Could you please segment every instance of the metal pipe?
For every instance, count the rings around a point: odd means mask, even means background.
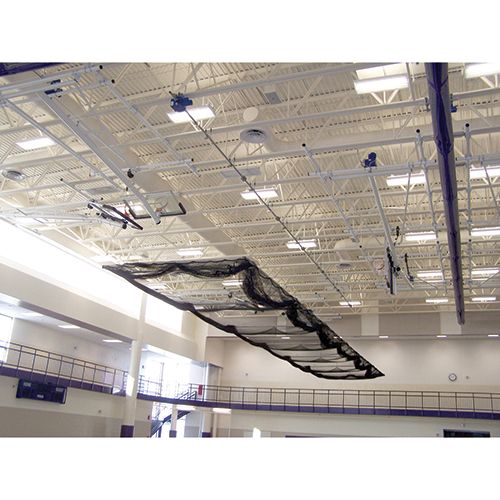
[[[113,162],[102,154],[98,147],[88,134],[83,132],[82,127],[75,123],[52,98],[44,95],[40,95],[41,99],[50,111],[54,113],[73,134],[84,142],[105,165],[114,173],[116,177],[122,181],[137,198],[143,206],[145,210],[155,222],[157,224],[161,223],[160,218],[148,202],[144,195],[128,177],[127,175],[123,173],[122,169]],[[113,185],[119,187],[114,181]]]
[[[457,320],[460,325],[465,324],[465,312],[462,271],[461,264],[461,252],[460,229],[458,209],[457,186],[455,168],[453,132],[451,114],[451,103],[448,82],[448,65],[444,63],[426,63],[425,66],[428,83],[429,99],[434,135],[436,146],[444,204],[448,238],[448,244],[450,255],[450,264],[454,291]]]

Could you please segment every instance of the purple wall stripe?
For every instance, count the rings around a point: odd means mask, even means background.
[[[190,405],[209,408],[228,408],[237,410],[256,411],[279,411],[286,412],[319,413],[359,415],[411,416],[478,419],[495,420],[500,420],[500,413],[488,411],[441,410],[382,408],[346,408],[330,406],[305,406],[274,404],[255,404],[227,403],[187,399],[168,398],[138,393],[137,398],[142,400],[174,404],[184,404],[188,401]],[[74,380],[69,380],[65,378],[41,374],[4,366],[0,366],[0,376],[19,378],[45,383],[52,383],[60,386],[88,390],[125,397],[125,390],[113,393],[110,387]]]

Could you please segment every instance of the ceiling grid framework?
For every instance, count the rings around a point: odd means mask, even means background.
[[[384,64],[195,63],[59,65],[0,79],[0,171],[20,171],[22,179],[0,178],[0,217],[70,246],[87,257],[116,263],[179,260],[178,249],[199,248],[199,259],[248,257],[254,260],[262,270],[318,315],[356,315],[361,312],[408,313],[454,310],[444,205],[438,170],[424,64],[408,63],[411,85],[396,91],[358,94],[353,86],[361,69],[384,68]],[[463,63],[449,64],[449,86],[452,97],[458,204],[466,311],[500,311],[500,299],[485,303],[472,302],[472,298],[498,296],[499,233],[475,237],[474,229],[499,228],[500,142],[500,89],[480,78],[465,78]],[[248,189],[216,149],[192,123],[174,124],[168,118],[170,95],[180,92],[192,98],[195,106],[210,104],[216,116],[199,123],[255,189],[275,189],[276,197],[265,201],[298,240],[313,240],[316,246],[307,250],[341,292],[336,291],[300,250],[286,247],[291,238],[258,199],[243,200],[241,192]],[[155,202],[158,192],[171,192],[185,207],[188,214],[170,218],[140,220],[143,230],[122,229],[97,219],[87,206],[91,199],[121,208],[124,198],[132,205]],[[195,293],[204,300],[222,293],[207,283],[197,288],[191,282],[172,283],[177,294],[186,301]],[[57,142],[52,147],[25,151],[16,143],[48,134]],[[389,294],[387,247],[400,268],[397,293]],[[424,174],[427,182],[388,185],[389,177]],[[248,142],[242,132],[257,129],[265,138],[259,143]],[[409,233],[434,233],[434,240],[407,240]],[[362,164],[372,151],[377,155],[376,167],[366,168]],[[419,272],[440,271],[441,276],[421,279]],[[448,303],[439,305],[426,303],[431,298],[448,298]],[[245,318],[249,312],[230,310],[227,315]],[[362,303],[352,308],[339,305],[344,300]],[[479,169],[492,175],[476,177]],[[135,176],[126,176],[133,167]]]

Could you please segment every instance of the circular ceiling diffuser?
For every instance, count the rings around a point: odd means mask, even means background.
[[[256,144],[261,144],[265,142],[267,138],[267,135],[265,131],[260,129],[252,128],[243,130],[240,134],[240,139],[245,142]]]
[[[20,171],[11,169],[5,169],[1,171],[2,175],[6,178],[13,181],[21,181],[25,179],[26,175]]]

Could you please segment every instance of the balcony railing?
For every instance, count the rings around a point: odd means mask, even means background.
[[[8,375],[16,377],[53,383],[59,385],[110,393],[120,393],[124,391],[126,385],[127,371],[84,360],[12,342],[8,343],[0,341],[0,375]]]
[[[167,398],[169,403],[186,404],[198,406],[228,408],[245,410],[282,411],[371,415],[422,416],[429,416],[459,418],[477,418],[500,419],[500,393],[476,392],[414,391],[390,390],[360,390],[312,389],[217,386],[190,384],[179,388],[179,393],[191,394],[190,399],[182,397]]]
[[[283,411],[372,415],[429,416],[465,418],[500,419],[500,393],[471,392],[378,390],[301,389],[297,388],[243,387],[191,384],[164,384],[159,381],[145,379],[142,375],[138,381],[138,398],[160,403],[177,404],[259,411]],[[0,342],[0,374],[111,394],[124,395],[127,381],[127,371],[100,364],[15,343]]]

